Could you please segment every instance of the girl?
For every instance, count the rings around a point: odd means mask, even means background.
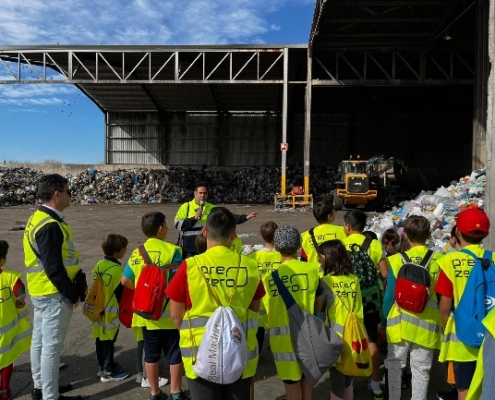
[[[340,240],[331,240],[325,242],[320,245],[318,250],[320,257],[320,262],[324,275],[322,279],[333,292],[334,300],[329,308],[327,303],[326,315],[326,319],[332,327],[340,326],[344,327],[349,310],[353,310],[359,319],[363,321],[363,310],[361,294],[359,282],[357,276],[353,274],[353,267],[349,258],[345,247]],[[331,393],[330,400],[353,400],[353,391],[352,378],[341,373],[334,367],[330,367]],[[345,289],[340,289],[337,294],[332,290],[336,287]],[[338,329],[336,329],[340,336],[344,336]]]

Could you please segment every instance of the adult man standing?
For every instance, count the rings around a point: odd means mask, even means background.
[[[60,355],[73,311],[77,306],[80,300],[78,289],[73,282],[79,269],[79,254],[74,247],[72,231],[68,224],[64,222],[64,211],[69,205],[71,192],[68,188],[68,180],[57,174],[43,176],[38,183],[38,195],[43,204],[30,218],[26,225],[23,241],[23,245],[27,270],[27,284],[34,308],[33,331],[31,349],[31,365],[34,388],[32,392],[32,400],[82,399],[82,396],[68,396],[60,395],[58,386]]]
[[[201,233],[202,228],[205,226],[207,218],[211,211],[215,206],[207,201],[208,195],[208,185],[204,183],[197,183],[194,192],[194,199],[183,204],[179,209],[174,220],[175,226],[180,232],[180,244],[183,250],[183,259],[198,254],[195,244],[196,236]],[[258,212],[254,212],[250,214],[234,214],[236,224],[241,224],[256,216]]]

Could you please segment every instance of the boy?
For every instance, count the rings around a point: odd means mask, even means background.
[[[127,248],[128,240],[123,236],[115,234],[107,234],[103,240],[101,246],[105,257],[97,263],[92,272],[93,281],[99,276],[101,276],[105,295],[104,300],[105,307],[102,320],[98,322],[93,322],[92,329],[92,335],[96,340],[96,353],[100,370],[100,378],[101,382],[121,381],[129,375],[129,372],[121,369],[114,361],[114,345],[117,338],[119,327],[120,326],[118,312],[119,304],[123,289],[121,284],[122,272],[121,264],[118,260],[124,257]]]
[[[302,369],[294,351],[291,339],[289,315],[285,304],[279,293],[271,271],[264,279],[270,312],[268,316],[269,338],[275,362],[278,377],[284,382],[285,390],[287,399],[312,399],[312,386],[304,376]],[[320,308],[320,295],[322,290],[319,283],[319,264],[299,261],[296,256],[301,246],[301,235],[295,226],[281,226],[274,232],[274,239],[275,249],[282,255],[282,265],[277,269],[282,282],[287,282],[287,288],[297,302],[306,312],[313,313]]]
[[[132,327],[143,327],[145,355],[145,367],[151,389],[151,395],[150,400],[161,400],[165,398],[159,387],[159,364],[161,352],[165,352],[170,366],[171,388],[168,398],[170,400],[190,400],[182,390],[182,360],[179,345],[179,333],[170,317],[169,304],[164,310],[160,319],[156,321],[145,319],[134,313]],[[154,265],[165,267],[171,264],[180,263],[182,259],[180,249],[176,246],[164,241],[167,235],[168,229],[165,216],[162,212],[148,212],[142,217],[141,228],[147,239],[143,246]],[[145,266],[145,262],[142,258],[139,247],[133,251],[125,268],[121,282],[126,287],[134,289]],[[166,280],[169,284],[172,278],[170,273]],[[166,298],[163,305],[167,303]]]
[[[317,202],[313,209],[313,214],[319,225],[307,231],[302,233],[302,245],[301,260],[317,263],[319,262],[319,257],[317,247],[322,243],[329,240],[337,239],[344,241],[346,236],[342,227],[332,224],[336,216],[336,212],[331,201]]]
[[[458,392],[458,400],[465,400],[475,371],[479,349],[472,348],[459,340],[456,335],[456,323],[454,315],[451,311],[457,307],[464,293],[470,272],[475,264],[473,257],[461,251],[455,251],[447,254],[438,261],[441,271],[435,289],[436,293],[441,296],[439,306],[442,323],[444,330],[444,338],[440,349],[439,362],[453,361],[455,381]],[[480,243],[489,234],[490,222],[485,212],[474,207],[461,212],[456,219],[456,235],[459,240],[460,247],[471,252],[477,257],[483,257],[484,250]],[[495,252],[493,258],[495,259]]]
[[[364,323],[369,340],[369,347],[372,359],[373,369],[371,377],[370,388],[375,400],[379,400],[383,399],[383,392],[381,388],[380,364],[381,362],[377,344],[378,338],[378,325],[380,322],[380,313],[381,309],[380,296],[379,292],[368,297],[364,295],[364,287],[362,287],[363,299]],[[367,215],[363,212],[358,210],[350,210],[344,216],[344,231],[347,237],[343,240],[347,250],[352,252],[354,245],[362,246],[366,238],[363,232],[366,226]],[[384,258],[381,243],[377,240],[371,240],[367,253],[377,270],[377,280],[380,261]],[[359,278],[363,279],[356,270],[355,272]]]
[[[215,207],[208,216],[202,232],[207,238],[207,251],[201,254],[187,259],[183,262],[166,291],[167,296],[171,299],[171,316],[180,332],[181,347],[189,389],[193,399],[204,400],[226,400],[231,399],[248,400],[250,395],[250,385],[257,368],[258,356],[256,337],[259,303],[264,294],[264,290],[259,278],[256,262],[248,257],[237,254],[230,249],[236,234],[236,224],[234,215],[225,207]],[[249,354],[247,364],[238,380],[229,384],[216,383],[199,377],[194,371],[193,360],[204,336],[206,323],[218,307],[213,297],[212,292],[218,297],[218,301],[224,305],[230,305],[240,321],[246,321],[245,335]]]
[[[6,262],[9,245],[6,241],[0,239],[0,289],[0,308],[0,330],[2,333],[0,336],[0,349],[6,349],[0,353],[0,400],[11,400],[10,382],[13,371],[13,362],[24,352],[30,348],[32,328],[29,323],[25,300],[26,293],[24,285],[20,278],[21,274],[16,272],[2,269]]]
[[[410,354],[412,377],[412,400],[426,399],[434,351],[440,348],[441,338],[441,325],[436,296],[434,289],[440,269],[437,260],[443,256],[439,253],[433,253],[430,261],[427,266],[430,277],[429,298],[425,309],[420,314],[400,308],[395,302],[394,292],[399,271],[404,263],[403,256],[399,253],[386,258],[390,266],[383,307],[381,327],[386,328],[388,343],[388,355],[385,361],[385,365],[388,371],[389,395],[391,399],[400,399],[401,393],[401,371],[406,365],[408,354]],[[429,256],[426,242],[430,235],[430,223],[424,216],[410,216],[404,222],[404,238],[409,241],[411,248],[405,253],[412,262],[419,264],[423,261],[424,257]]]

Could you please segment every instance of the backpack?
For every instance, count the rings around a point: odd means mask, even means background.
[[[152,320],[159,320],[169,301],[164,304],[165,292],[167,281],[166,272],[177,267],[177,263],[170,264],[164,267],[156,266],[151,260],[144,246],[139,246],[139,251],[145,263],[145,266],[140,275],[135,289],[132,304],[133,312],[145,319]]]
[[[336,369],[343,374],[349,376],[370,376],[372,372],[371,354],[370,354],[368,338],[363,322],[357,316],[354,311],[349,309],[343,300],[333,292],[325,282],[321,280],[324,288],[332,293],[334,302],[336,298],[340,300],[348,312],[345,322],[342,338],[343,344],[340,358],[335,364]],[[332,302],[328,302],[327,309],[332,306]]]
[[[403,259],[404,263],[399,270],[395,288],[395,300],[398,306],[406,310],[416,313],[423,313],[430,295],[429,289],[431,281],[428,266],[433,256],[433,250],[428,250],[420,264],[412,262],[406,253],[400,253]]]
[[[466,249],[459,250],[474,258],[476,262],[471,271],[465,288],[458,305],[454,311],[454,317],[456,325],[456,333],[458,338],[465,344],[474,348],[479,348],[483,340],[487,328],[481,323],[488,313],[495,305],[495,267],[492,260],[492,252],[485,250],[482,258],[478,258],[475,254]]]
[[[363,306],[367,308],[373,304],[376,311],[381,311],[381,293],[379,283],[379,273],[367,251],[370,246],[373,239],[367,236],[361,246],[355,243],[350,246],[351,249],[348,254],[354,269],[354,273],[359,279],[361,289],[363,302]]]
[[[291,338],[295,354],[300,364],[304,375],[314,388],[318,381],[327,369],[334,365],[341,355],[343,346],[343,342],[339,335],[319,318],[301,308],[295,300],[280,278],[278,269],[272,273],[272,277],[277,287],[278,291],[286,306],[289,317],[289,323]],[[327,286],[323,281],[323,285]]]
[[[98,274],[91,287],[88,294],[83,306],[83,314],[89,319],[93,322],[97,322],[101,321],[104,313],[105,303],[105,293],[103,285],[103,280],[100,272]]]
[[[134,290],[128,288],[124,286],[122,294],[119,305],[119,319],[122,324],[127,328],[131,328],[132,324],[132,319],[134,310],[133,309],[133,304]]]
[[[198,268],[206,282],[210,294],[218,306],[212,316],[208,319],[202,339],[196,355],[195,362],[193,362],[193,370],[198,376],[212,383],[226,385],[236,382],[242,376],[243,372],[247,365],[249,355],[245,330],[234,311],[230,306],[236,289],[240,266],[241,257],[239,254],[239,263],[234,288],[228,306],[223,306],[210,284],[199,267]],[[191,339],[195,348],[195,340],[191,333]],[[191,329],[190,320],[188,317],[189,327]]]

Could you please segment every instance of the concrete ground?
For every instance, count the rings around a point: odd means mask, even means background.
[[[83,314],[80,305],[74,312],[61,360],[68,364],[60,373],[60,383],[72,382],[74,390],[67,395],[84,395],[96,400],[116,398],[134,400],[149,398],[149,389],[144,389],[135,383],[135,352],[136,342],[130,330],[122,327],[116,343],[116,358],[131,374],[125,381],[111,383],[101,383],[96,374],[98,370],[94,342],[91,336],[91,324]],[[173,219],[180,205],[174,204],[157,204],[155,205],[93,205],[87,206],[73,205],[66,210],[66,220],[72,227],[74,234],[76,247],[80,253],[82,268],[89,276],[93,267],[102,256],[100,244],[104,235],[111,232],[125,235],[129,240],[128,256],[133,248],[141,244],[145,239],[140,228],[140,216],[149,211],[159,210],[166,214],[169,227],[168,241],[175,242],[177,238],[177,232],[173,226]],[[301,232],[316,224],[311,213],[299,212],[273,212],[273,206],[267,205],[246,206],[240,205],[227,206],[235,213],[259,212],[257,217],[238,227],[238,234],[248,236],[243,238],[244,244],[262,244],[262,239],[259,234],[259,228],[262,223],[272,220],[279,224],[288,224],[297,226]],[[23,231],[9,231],[9,229],[23,225],[35,209],[33,205],[0,209],[0,239],[8,240],[10,247],[6,268],[25,273],[22,245]],[[277,377],[267,339],[262,351],[256,376],[255,399],[284,399],[283,385]],[[30,399],[32,384],[30,370],[29,351],[16,360],[11,386],[14,399]],[[444,365],[435,363],[431,372],[430,388],[427,400],[436,399],[435,392],[447,388],[444,382]],[[328,399],[330,390],[328,372],[315,388],[313,399],[318,400]],[[366,388],[366,379],[356,379],[354,393],[357,400],[372,399]],[[168,377],[168,368],[163,360],[161,366],[161,376]],[[404,390],[402,399],[411,398],[411,390]],[[343,212],[339,212],[335,224],[342,224]],[[28,308],[32,320],[32,305],[28,297]],[[188,387],[184,377],[184,389]],[[163,391],[169,392],[169,385]]]

